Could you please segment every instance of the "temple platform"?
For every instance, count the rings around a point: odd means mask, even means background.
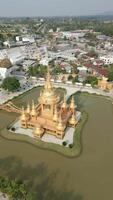
[[[73,138],[74,132],[76,128],[75,126],[75,128],[69,127],[66,128],[65,137],[64,135],[63,139],[59,139],[54,136],[55,135],[51,135],[47,133],[46,133],[41,137],[43,138],[40,138],[41,141],[51,143],[62,145],[62,142],[65,141],[67,142],[67,148],[68,146],[68,145],[73,143]],[[10,130],[12,132],[16,134],[28,135],[26,136],[33,138],[34,138],[33,131],[33,129],[25,129],[21,127],[21,122],[19,119],[18,121],[14,123]],[[81,116],[81,112],[77,111],[76,114],[77,120],[79,121]],[[15,131],[12,131],[12,128],[15,128]]]

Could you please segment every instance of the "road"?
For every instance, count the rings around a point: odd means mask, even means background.
[[[69,84],[57,83],[53,83],[55,87],[61,87],[66,89],[67,91],[67,96],[70,96],[76,92],[80,91],[83,92],[87,92],[92,94],[94,93],[96,94],[105,96],[113,98],[113,90],[112,90],[109,92],[104,91],[98,88],[94,88],[85,86],[78,86]],[[44,81],[38,81],[38,85],[43,85],[44,83]]]
[[[53,83],[53,84],[56,88],[59,87],[65,88],[67,91],[67,98],[71,95],[78,91],[92,93],[90,94],[96,93],[94,94],[102,95],[107,97],[111,97],[113,100],[113,90],[109,91],[111,92],[106,92],[100,89],[96,88],[89,87],[85,86],[78,86],[69,84],[57,83]],[[24,87],[19,90],[21,91],[15,92],[13,93],[2,90],[0,92],[0,104],[2,104],[8,101],[9,99],[10,101],[13,97],[18,96],[31,89],[34,87],[41,85],[44,85],[44,81],[37,81],[35,80],[28,84],[24,85]]]

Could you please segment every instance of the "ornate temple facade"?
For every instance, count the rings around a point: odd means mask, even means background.
[[[103,90],[109,90],[113,89],[113,82],[108,82],[108,78],[107,78],[103,76],[101,80],[98,80],[98,87],[102,89]]]
[[[22,113],[20,118],[21,120],[21,127],[26,129],[31,128],[29,129],[33,129],[33,134],[35,138],[40,138],[42,137],[44,133],[52,134],[58,138],[63,139],[65,132],[66,128],[70,126],[75,127],[78,122],[77,123],[76,114],[76,108],[74,100],[74,97],[72,97],[70,104],[71,105],[67,105],[65,97],[63,101],[62,101],[60,96],[56,95],[56,93],[50,80],[51,78],[50,73],[48,68],[48,71],[44,87],[43,88],[40,93],[40,95],[36,106],[34,103],[34,101],[32,101],[32,105],[31,107],[28,103],[27,108],[27,109],[22,108]]]

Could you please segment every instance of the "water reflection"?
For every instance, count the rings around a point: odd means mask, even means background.
[[[19,181],[23,181],[27,186],[33,195],[33,200],[83,200],[83,196],[80,194],[75,194],[73,190],[70,191],[70,190],[65,189],[65,184],[64,187],[60,189],[56,189],[55,186],[55,182],[57,175],[58,172],[57,171],[53,173],[49,173],[45,164],[43,163],[41,163],[37,165],[34,167],[28,166],[24,166],[22,160],[18,159],[15,157],[6,157],[8,158],[0,159],[0,174],[1,174],[8,177],[12,179],[15,179]]]

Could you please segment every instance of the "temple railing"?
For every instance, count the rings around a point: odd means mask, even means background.
[[[6,112],[10,112],[19,113],[20,114],[22,110],[22,109],[18,107],[11,102],[9,101],[10,102],[0,105],[0,109],[3,110],[8,111]]]

